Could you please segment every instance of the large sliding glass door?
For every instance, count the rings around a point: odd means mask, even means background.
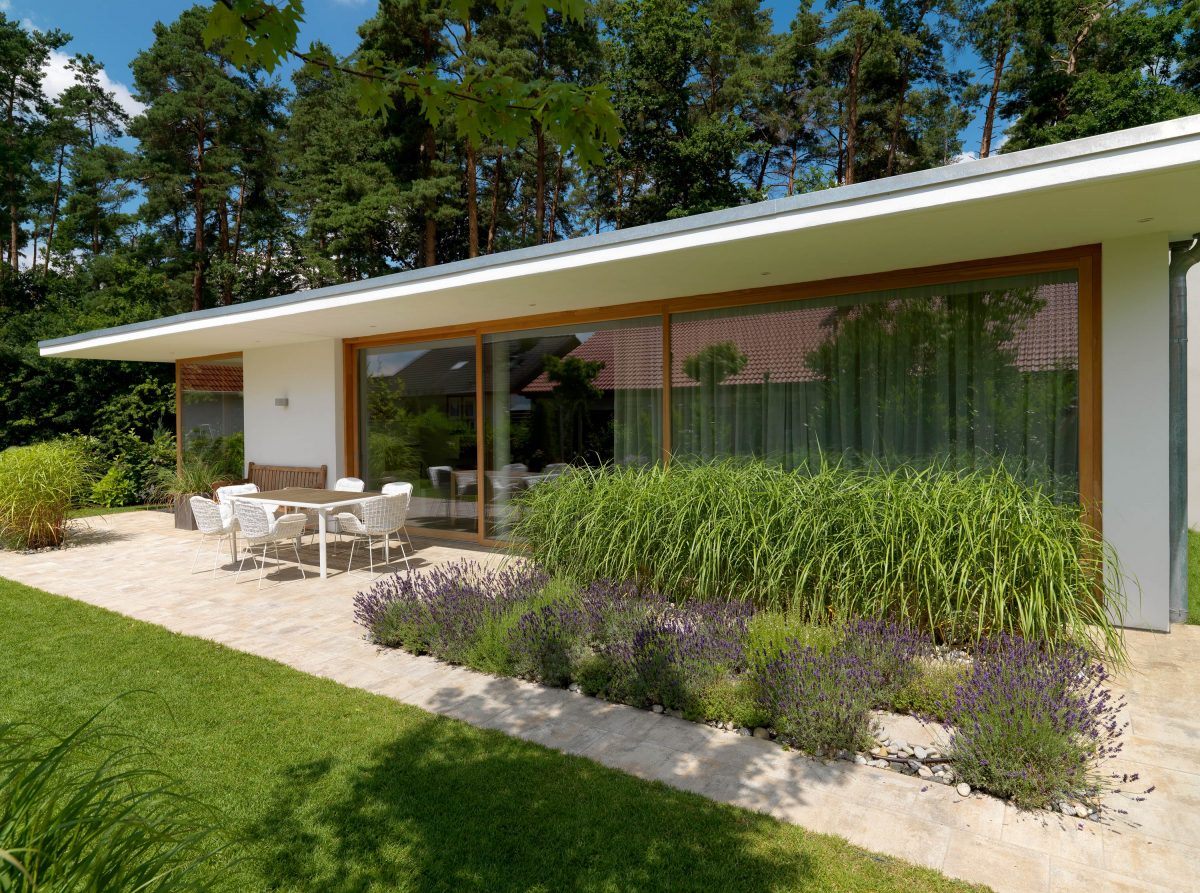
[[[483,337],[486,482],[485,536],[503,539],[514,516],[514,496],[574,466],[645,465],[662,460],[662,329],[660,317],[591,324],[586,327],[561,327],[487,335]]]
[[[829,461],[851,464],[942,464],[963,469],[1003,463],[1032,483],[1043,484],[1065,500],[1094,499],[1098,489],[1095,421],[1098,407],[1095,298],[1096,257],[1082,252],[1053,267],[1043,258],[1018,275],[1004,275],[1014,265],[986,264],[988,278],[905,276],[928,285],[852,292],[751,304],[740,294],[724,305],[713,299],[669,301],[654,316],[505,331],[486,323],[462,339],[353,347],[357,392],[357,469],[372,489],[400,479],[415,484],[412,525],[504,540],[517,514],[520,495],[573,467],[621,465],[756,458],[794,470]],[[669,370],[664,370],[664,341],[670,348]]]
[[[376,490],[391,482],[410,482],[415,485],[408,518],[410,526],[475,533],[478,526],[478,491],[476,421],[476,375],[475,338],[471,338],[361,349],[358,354],[359,469],[368,489]]]
[[[673,455],[683,460],[753,456],[794,468],[832,461],[853,464],[944,463],[961,469],[1000,462],[1065,496],[1078,496],[1078,290],[1075,270],[799,301],[765,304],[672,315],[672,357],[671,399]]]

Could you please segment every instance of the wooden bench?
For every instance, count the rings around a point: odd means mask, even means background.
[[[327,487],[327,466],[313,467],[305,467],[262,465],[252,462],[248,466],[247,482],[255,484],[261,492],[293,487],[301,487],[323,489]]]

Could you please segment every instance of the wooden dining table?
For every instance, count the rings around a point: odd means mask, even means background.
[[[308,509],[316,513],[318,522],[319,560],[320,578],[327,578],[327,543],[328,513],[336,509],[344,510],[365,500],[383,495],[382,493],[371,491],[357,492],[341,490],[296,487],[242,494],[231,497],[232,501],[263,502],[289,508]]]

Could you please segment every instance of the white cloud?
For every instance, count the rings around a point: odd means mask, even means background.
[[[950,161],[951,164],[956,164],[978,160],[978,153],[973,151],[965,151],[954,156]]]
[[[70,56],[58,50],[52,50],[49,58],[43,70],[44,74],[43,86],[48,96],[56,97],[74,83],[74,76],[67,66]],[[145,107],[133,97],[130,90],[125,84],[111,79],[103,68],[99,74],[99,80],[102,87],[113,94],[117,102],[131,117],[140,114]]]

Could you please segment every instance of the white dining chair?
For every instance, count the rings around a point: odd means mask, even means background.
[[[384,496],[396,496],[403,495],[408,500],[405,507],[405,520],[407,517],[407,513],[411,506],[411,502],[414,486],[412,483],[404,482],[395,482],[386,484],[380,489]],[[415,551],[405,523],[401,527],[399,531],[407,542],[410,550]]]
[[[236,496],[260,492],[258,486],[252,483],[241,484],[229,485],[217,488],[215,493],[222,515],[230,519],[234,518],[233,503]],[[262,503],[263,507],[272,514],[278,509],[277,505]]]
[[[193,573],[206,540],[216,540],[212,573],[215,578],[220,561],[220,557],[224,541],[229,539],[231,547],[231,557],[236,561],[236,555],[233,551],[234,535],[238,528],[238,520],[231,515],[226,517],[220,504],[201,496],[192,496],[189,501],[193,516],[201,536],[201,540],[194,555],[190,572]]]
[[[262,546],[262,560],[259,565],[258,588],[261,588],[266,562],[267,547],[272,547],[277,564],[279,562],[278,545],[291,541],[302,578],[307,579],[297,546],[304,532],[306,521],[305,515],[298,513],[275,516],[269,513],[260,505],[239,501],[234,504],[235,517],[246,544],[246,552],[239,563],[235,584],[239,581],[246,557],[254,557],[253,549]]]
[[[392,496],[379,496],[366,500],[360,505],[361,511],[359,515],[348,512],[338,513],[339,529],[353,536],[350,557],[347,570],[351,571],[356,544],[361,539],[366,539],[371,573],[374,573],[373,548],[374,540],[378,537],[383,539],[385,566],[390,563],[390,535],[403,528],[409,499],[407,495],[400,494]],[[410,560],[404,551],[403,540],[397,540],[405,561]]]
[[[361,479],[356,477],[343,477],[336,480],[333,489],[337,491],[348,492],[364,492],[366,483]],[[315,536],[319,530],[317,518],[318,510],[310,509],[303,509],[306,519],[306,530],[311,536]],[[327,519],[326,528],[327,536],[341,533],[335,516]],[[344,507],[343,511],[357,512],[358,505]]]

